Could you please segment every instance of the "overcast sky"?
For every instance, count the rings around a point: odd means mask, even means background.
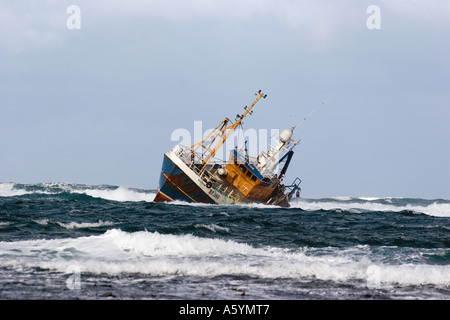
[[[289,182],[297,176],[302,179],[303,196],[309,198],[344,196],[450,198],[450,2],[446,0],[333,1],[243,0],[128,0],[12,1],[0,0],[0,182],[38,183],[43,182],[63,182],[113,185],[149,189],[157,188],[163,155],[177,143],[170,140],[173,131],[182,127],[193,133],[195,120],[202,120],[204,129],[214,127],[225,117],[232,119],[254,100],[254,92],[261,89],[269,96],[257,104],[252,115],[245,122],[245,128],[281,130],[302,123],[296,130],[295,137],[303,139],[297,148],[285,182]],[[79,15],[67,10],[71,4],[79,7]],[[379,15],[367,9],[372,5],[379,7]]]

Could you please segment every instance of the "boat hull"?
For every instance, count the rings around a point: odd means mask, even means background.
[[[181,165],[174,162],[170,154],[165,154],[164,157],[160,176],[158,192],[153,202],[168,202],[178,200],[193,203],[215,203],[201,187],[189,176],[180,167]]]
[[[221,204],[254,203],[259,203],[289,207],[290,196],[284,194],[284,188],[277,184],[275,189],[269,183],[268,187],[270,192],[264,197],[252,197],[245,193],[245,186],[243,176],[246,180],[249,176],[247,170],[240,175],[240,182],[228,181],[227,177],[216,174],[212,167],[207,170],[201,169],[202,167],[190,161],[186,155],[179,149],[176,148],[164,155],[157,195],[155,197],[154,202],[171,202],[176,200],[191,203]],[[251,188],[249,184],[247,188]]]

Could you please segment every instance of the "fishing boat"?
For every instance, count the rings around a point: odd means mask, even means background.
[[[300,142],[292,139],[294,128],[283,130],[274,144],[269,151],[261,151],[257,157],[250,157],[245,149],[235,147],[230,153],[228,160],[215,159],[216,154],[233,132],[241,125],[244,118],[253,113],[253,108],[261,98],[265,98],[268,96],[259,90],[256,94],[256,98],[250,107],[245,106],[243,115],[237,115],[234,122],[226,118],[202,140],[188,147],[177,144],[171,151],[164,154],[158,189],[154,202],[169,202],[177,200],[193,203],[226,204],[257,203],[287,207],[293,195],[300,196],[300,186],[301,180],[297,177],[290,186],[282,183],[294,152],[293,148]]]

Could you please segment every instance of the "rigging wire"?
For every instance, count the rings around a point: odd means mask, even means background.
[[[337,90],[327,98],[320,103],[313,107],[313,108],[303,119],[298,125],[293,127],[294,129],[297,127],[301,126],[305,121],[311,117],[313,113],[317,110],[318,107],[323,105],[330,100],[335,96],[337,95],[340,90]]]

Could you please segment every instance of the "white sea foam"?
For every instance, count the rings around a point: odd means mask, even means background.
[[[154,197],[155,197],[155,193],[139,191],[120,186],[113,190],[102,188],[96,188],[80,190],[71,190],[72,193],[83,193],[96,198],[102,198],[108,200],[118,201],[122,202],[127,201],[144,201],[149,202],[153,201]]]
[[[209,230],[213,232],[221,231],[224,232],[229,232],[229,228],[225,227],[222,227],[218,225],[214,224],[207,224],[209,225],[201,224],[197,224],[193,227],[200,228],[204,228]]]
[[[79,223],[75,222],[65,223],[57,222],[57,224],[67,229],[89,228],[95,228],[105,226],[110,226],[114,225],[114,222],[105,221],[99,220],[99,222],[89,223],[90,222]]]
[[[78,184],[64,183],[50,183],[28,184],[4,183],[0,183],[0,196],[6,197],[19,196],[27,194],[58,194],[62,192],[88,195],[92,197],[122,202],[127,201],[141,201],[152,202],[156,194],[151,191],[129,188],[121,186],[117,187],[111,186],[95,186]]]
[[[294,251],[286,249],[270,247],[256,248],[244,243],[214,239],[202,238],[190,235],[165,235],[154,232],[141,232],[129,233],[113,228],[102,235],[76,238],[11,242],[0,242],[0,265],[20,268],[25,267],[40,267],[64,272],[75,265],[80,272],[116,274],[127,273],[139,273],[153,275],[180,275],[210,277],[225,275],[245,275],[266,278],[311,278],[336,281],[361,280],[371,285],[421,285],[425,284],[450,285],[450,265],[429,265],[424,263],[410,264],[401,264],[397,261],[387,262],[374,255],[366,245],[344,249],[334,248],[311,249],[303,248]]]
[[[425,213],[426,214],[439,217],[450,217],[450,203],[436,203],[436,202],[431,204],[425,208],[411,208],[414,210]]]
[[[359,197],[359,199],[367,201],[372,201],[381,200],[381,198],[375,197]],[[348,199],[351,200],[351,199],[352,198]]]
[[[393,200],[403,199],[401,198],[388,198],[368,197],[353,198],[346,196],[341,196],[328,199],[309,199],[307,200],[294,198],[291,202],[291,207],[306,210],[346,210],[354,213],[369,211],[389,211],[398,212],[406,210],[439,217],[450,217],[450,203],[446,202],[443,203],[438,201],[424,205],[415,205],[409,204],[399,205],[395,205]],[[138,202],[136,201],[152,202],[155,197],[156,193],[152,191],[124,187],[86,185],[80,184],[58,183],[21,184],[15,183],[0,183],[0,197],[6,197],[19,196],[27,194],[57,194],[63,192],[88,195],[92,197],[121,202],[127,201]],[[177,205],[204,206],[209,206],[209,204],[195,203],[189,203],[181,201],[175,201],[170,204]],[[255,204],[241,204],[239,205],[254,208],[264,208],[272,207],[262,204],[253,203]],[[380,200],[384,202],[380,204]]]
[[[351,197],[345,196],[335,196],[337,197],[333,197],[333,199],[338,200],[344,201],[348,201],[352,199]]]
[[[425,214],[438,217],[450,217],[450,203],[440,203],[436,202],[426,205],[413,205],[409,204],[401,205],[394,205],[392,199],[403,199],[396,197],[383,198],[371,197],[366,197],[354,198],[341,196],[332,198],[334,201],[319,199],[316,200],[312,199],[307,200],[294,198],[290,204],[292,208],[298,208],[309,211],[322,210],[343,210],[355,213],[360,213],[370,211],[393,212],[397,212],[408,211]],[[260,203],[250,203],[246,204],[237,204],[240,206],[259,209],[276,208],[280,207],[273,205],[267,205]],[[168,203],[174,205],[203,206],[210,206],[210,204],[198,203],[190,203],[177,200]],[[382,200],[386,203],[378,203],[377,200]]]
[[[321,210],[344,210],[356,213],[369,211],[394,212],[400,212],[406,210],[438,217],[450,217],[450,203],[441,203],[435,202],[425,205],[411,205],[413,204],[396,205],[392,204],[389,197],[385,201],[386,203],[373,202],[382,199],[376,198],[371,198],[370,200],[367,198],[359,198],[355,200],[336,201],[314,200],[310,199],[306,201],[301,199],[292,201],[290,206],[293,208],[299,208],[310,211]],[[363,201],[356,201],[358,200],[365,200]]]
[[[18,196],[30,193],[22,189],[18,189],[18,190],[14,188],[15,184],[13,183],[0,183],[0,195],[1,197],[5,197]]]
[[[90,223],[91,222],[85,222],[81,223],[75,222],[64,223],[60,222],[54,222],[54,223],[59,225],[64,228],[69,229],[90,228],[95,228],[105,226],[111,226],[115,224],[114,222],[106,221],[99,220],[98,222],[94,222]],[[48,219],[40,219],[38,220],[32,220],[36,223],[42,225],[48,225],[51,221]]]
[[[48,219],[40,219],[38,220],[32,220],[36,223],[42,225],[48,225],[50,220]]]

